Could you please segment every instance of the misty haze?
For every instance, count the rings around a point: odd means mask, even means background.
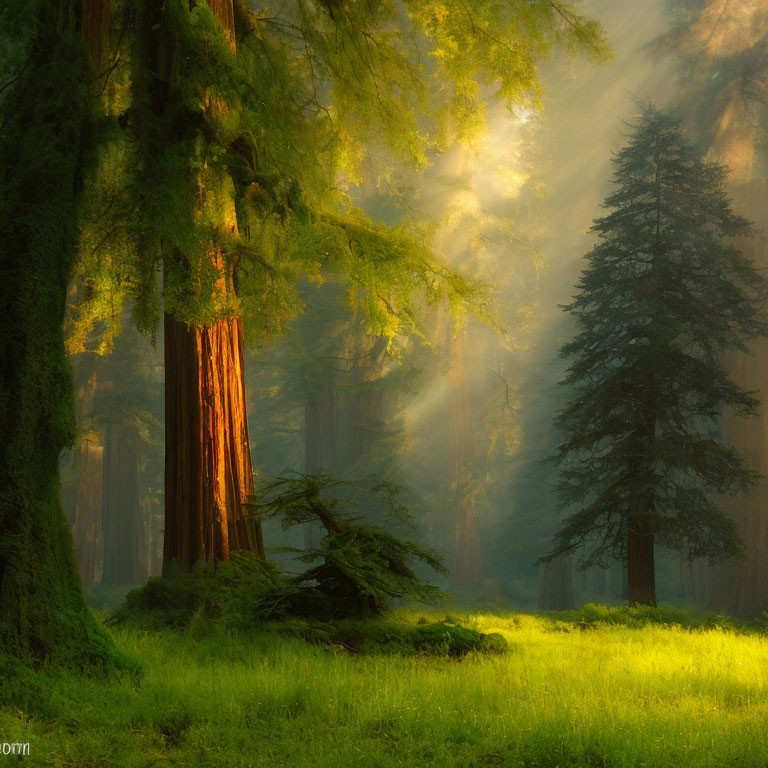
[[[286,766],[366,767],[765,766],[768,762],[768,358],[768,0],[163,0],[0,0],[0,414],[0,741],[25,749],[19,760],[42,766]]]

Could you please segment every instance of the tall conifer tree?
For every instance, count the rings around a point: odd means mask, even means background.
[[[115,64],[129,85],[121,90],[113,120],[128,130],[116,136],[114,151],[121,159],[121,188],[99,197],[117,201],[108,212],[95,205],[83,242],[79,272],[92,288],[77,311],[81,335],[100,320],[114,334],[114,304],[133,293],[138,323],[152,333],[160,315],[154,280],[162,264],[166,406],[165,571],[186,571],[200,559],[226,560],[231,549],[263,550],[260,526],[245,510],[252,483],[242,358],[245,339],[275,332],[301,309],[296,278],[338,272],[348,280],[350,300],[365,313],[372,333],[390,338],[413,329],[415,296],[483,309],[476,289],[434,257],[414,227],[382,227],[350,207],[339,192],[340,178],[362,179],[371,147],[382,152],[377,172],[386,177],[394,156],[420,167],[450,133],[469,139],[482,126],[484,107],[478,84],[486,80],[497,84],[497,96],[509,105],[537,105],[541,90],[535,66],[557,44],[601,58],[607,51],[600,26],[563,3],[506,4],[477,0],[455,7],[438,2],[374,3],[281,2],[270,13],[239,0],[185,1],[130,0],[123,46],[128,65]],[[108,227],[122,203],[128,200],[122,225]],[[436,78],[424,67],[421,53],[431,52]]]
[[[724,191],[727,168],[704,161],[686,141],[677,122],[648,105],[634,127],[628,144],[615,158],[614,192],[604,202],[610,212],[592,226],[600,241],[589,254],[574,301],[564,308],[575,316],[579,334],[562,348],[561,355],[573,359],[563,384],[572,388],[572,398],[555,422],[564,437],[556,457],[561,471],[559,489],[564,506],[577,505],[558,534],[551,558],[588,546],[583,565],[606,564],[612,557],[627,560],[630,603],[656,604],[654,546],[656,542],[711,561],[738,556],[742,547],[734,522],[719,508],[720,497],[747,489],[757,477],[739,454],[716,438],[717,420],[723,405],[748,414],[757,408],[758,400],[731,380],[722,362],[725,350],[744,349],[746,340],[767,334],[762,308],[766,297],[766,280],[728,240],[750,232],[750,223],[732,212]]]

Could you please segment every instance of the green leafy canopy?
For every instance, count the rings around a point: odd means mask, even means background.
[[[393,163],[404,159],[418,167],[453,137],[470,140],[481,132],[487,94],[514,106],[538,104],[541,90],[535,67],[557,45],[601,59],[609,54],[601,27],[564,3],[475,0],[459,3],[429,2],[284,0],[268,8],[236,0],[233,35],[224,31],[208,4],[170,0],[159,10],[146,0],[116,0],[112,7],[111,60],[105,67],[101,100],[94,107],[92,140],[96,161],[87,174],[78,222],[80,235],[76,271],[80,285],[72,315],[71,351],[81,350],[88,333],[97,326],[103,334],[100,351],[107,352],[120,326],[120,304],[132,298],[138,327],[153,334],[160,309],[158,273],[163,270],[163,307],[178,319],[201,326],[228,315],[244,315],[251,342],[278,332],[303,308],[296,282],[334,272],[348,280],[350,302],[365,311],[373,333],[390,336],[415,332],[418,301],[446,300],[457,316],[467,309],[489,319],[488,301],[481,286],[473,286],[429,252],[429,231],[410,225],[392,229],[368,220],[351,206],[344,190],[374,169],[385,180]]]

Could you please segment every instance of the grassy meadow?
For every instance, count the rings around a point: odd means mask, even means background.
[[[29,757],[0,757],[0,764],[89,768],[156,766],[259,768],[435,766],[441,768],[603,766],[607,767],[768,766],[768,637],[762,630],[738,631],[709,624],[690,628],[638,621],[611,624],[607,615],[562,614],[556,617],[521,614],[460,616],[462,622],[481,631],[502,633],[510,646],[505,653],[458,658],[383,652],[362,655],[270,631],[244,636],[226,632],[167,631],[156,633],[124,628],[114,632],[120,646],[143,663],[140,678],[90,679],[59,672],[35,674],[26,703],[0,709],[0,741],[30,742]],[[398,618],[414,623],[423,614],[402,611]]]

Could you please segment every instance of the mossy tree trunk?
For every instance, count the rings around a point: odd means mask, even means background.
[[[37,21],[28,61],[2,103],[4,135],[0,153],[4,208],[0,223],[0,242],[3,277],[0,286],[3,315],[0,357],[0,478],[0,648],[30,664],[46,660],[77,666],[110,665],[117,657],[111,643],[86,609],[76,568],[71,538],[61,506],[58,461],[60,451],[75,441],[72,375],[64,349],[63,324],[68,281],[74,260],[78,196],[84,148],[83,136],[88,120],[88,84],[98,59],[90,61],[80,31],[87,31],[86,43],[101,36],[88,7],[75,0],[51,0],[37,3]]]

